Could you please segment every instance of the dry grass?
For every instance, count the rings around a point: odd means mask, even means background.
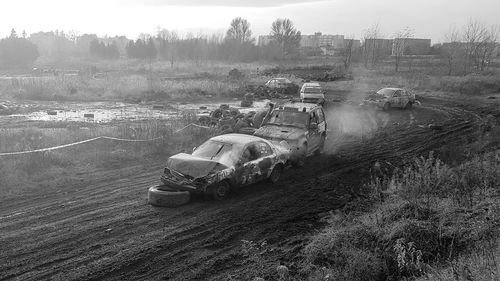
[[[128,139],[149,139],[160,138],[153,141],[143,142],[125,142],[103,139],[57,150],[19,155],[1,157],[0,166],[0,196],[10,196],[48,185],[63,185],[80,179],[80,175],[84,175],[90,171],[113,169],[141,164],[156,163],[161,163],[167,159],[170,154],[182,151],[188,151],[193,147],[210,137],[214,133],[208,130],[190,130],[174,133],[191,120],[179,120],[168,123],[153,121],[90,127],[77,127],[73,125],[66,128],[43,128],[5,129],[0,132],[0,151],[4,152],[15,151],[23,151],[50,147],[79,141],[101,136],[105,136]]]
[[[431,155],[425,158],[417,158],[411,165],[388,178],[375,178],[365,186],[371,196],[367,199],[360,199],[350,203],[346,211],[333,214],[329,219],[328,226],[312,237],[303,252],[307,259],[302,268],[308,269],[308,275],[311,280],[325,280],[327,274],[333,280],[377,280],[413,278],[426,275],[425,280],[475,280],[466,278],[467,274],[476,277],[487,275],[489,279],[480,278],[476,280],[495,280],[498,276],[498,235],[500,228],[500,150],[481,155],[475,156],[455,167],[449,167]],[[364,211],[365,200],[372,204],[370,211]]]

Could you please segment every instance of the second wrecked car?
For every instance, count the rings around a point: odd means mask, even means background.
[[[380,108],[387,111],[393,108],[411,109],[413,105],[416,101],[415,95],[409,91],[405,89],[399,88],[383,88],[376,92],[371,93],[367,96],[361,105],[364,106],[371,106]]]
[[[273,183],[278,181],[282,172],[289,160],[290,150],[285,143],[272,142],[258,137],[240,134],[227,134],[211,138],[194,150],[192,154],[180,153],[169,158],[165,168],[161,180],[167,190],[174,190],[204,193],[218,200],[225,199],[229,194],[231,188],[247,185],[266,179]],[[162,186],[158,187],[160,191]]]

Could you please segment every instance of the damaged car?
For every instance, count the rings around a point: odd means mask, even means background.
[[[290,157],[290,162],[293,166],[298,167],[304,165],[305,158],[313,154],[320,154],[323,152],[327,135],[327,123],[323,107],[319,104],[295,102],[289,102],[279,105],[271,106],[268,114],[264,119],[260,128],[255,131],[254,135],[270,140],[279,141],[286,141],[292,149],[292,153]]]
[[[299,86],[288,79],[286,78],[280,77],[276,77],[278,78],[273,78],[269,80],[265,83],[265,86],[280,93],[288,95],[294,95],[298,93],[299,87]]]
[[[364,106],[370,106],[382,109],[385,111],[389,111],[392,107],[393,108],[411,109],[413,105],[416,101],[415,95],[409,91],[405,89],[399,88],[383,88],[376,92],[369,94],[365,99],[361,105]]]
[[[158,190],[177,191],[187,191],[191,193],[201,193],[209,196],[216,200],[224,200],[233,188],[247,185],[266,180],[274,183],[278,181],[289,160],[290,150],[286,143],[273,142],[254,136],[234,133],[216,136],[212,138],[193,150],[193,154],[179,153],[169,158],[161,178],[164,185],[157,187]]]

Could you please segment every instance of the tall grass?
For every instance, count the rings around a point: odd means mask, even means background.
[[[216,133],[210,130],[192,128],[179,132],[175,132],[192,121],[185,119],[165,123],[164,121],[153,121],[129,123],[114,125],[89,127],[45,128],[4,129],[0,131],[0,152],[24,151],[50,147],[76,142],[100,136],[105,136],[128,139],[155,140],[144,142],[126,142],[104,139],[51,151],[9,156],[0,156],[0,196],[8,196],[39,188],[44,185],[53,184],[57,185],[69,182],[78,178],[77,174],[85,174],[91,171],[100,171],[142,164],[163,162],[173,153],[181,151],[188,151]]]
[[[427,157],[417,158],[405,168],[385,177],[376,177],[364,187],[371,193],[369,200],[376,202],[369,211],[362,211],[358,214],[334,214],[325,229],[312,237],[304,250],[306,261],[304,268],[310,268],[308,275],[313,280],[324,280],[326,273],[334,280],[397,280],[422,276],[431,280],[452,280],[469,280],[463,272],[464,268],[473,276],[486,275],[493,279],[477,279],[481,280],[497,280],[498,276],[498,233],[500,233],[500,149],[481,155],[474,156],[456,167],[449,167],[431,154]],[[363,198],[351,203],[351,210],[361,209]]]

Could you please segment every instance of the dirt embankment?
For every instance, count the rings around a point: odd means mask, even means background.
[[[93,179],[81,185],[51,187],[0,203],[0,280],[182,280],[219,280],[232,276],[237,279],[244,279],[252,265],[242,253],[240,240],[267,241],[274,250],[268,257],[269,263],[278,261],[289,266],[293,273],[297,271],[295,264],[300,258],[302,246],[308,235],[318,229],[325,212],[340,207],[353,196],[375,161],[385,161],[397,166],[417,155],[425,154],[431,150],[438,150],[445,145],[462,145],[475,137],[485,114],[498,113],[498,108],[454,105],[450,106],[438,100],[427,99],[423,105],[411,111],[395,110],[389,113],[366,111],[356,111],[350,107],[334,107],[330,117],[339,121],[332,126],[327,149],[331,154],[308,160],[303,170],[288,170],[277,185],[258,184],[236,191],[232,198],[225,202],[197,201],[176,209],[153,208],[146,203],[147,187],[157,183],[162,164],[107,171],[89,176]],[[354,129],[366,123],[370,124],[366,129]],[[432,129],[428,125],[438,123],[440,127]]]

